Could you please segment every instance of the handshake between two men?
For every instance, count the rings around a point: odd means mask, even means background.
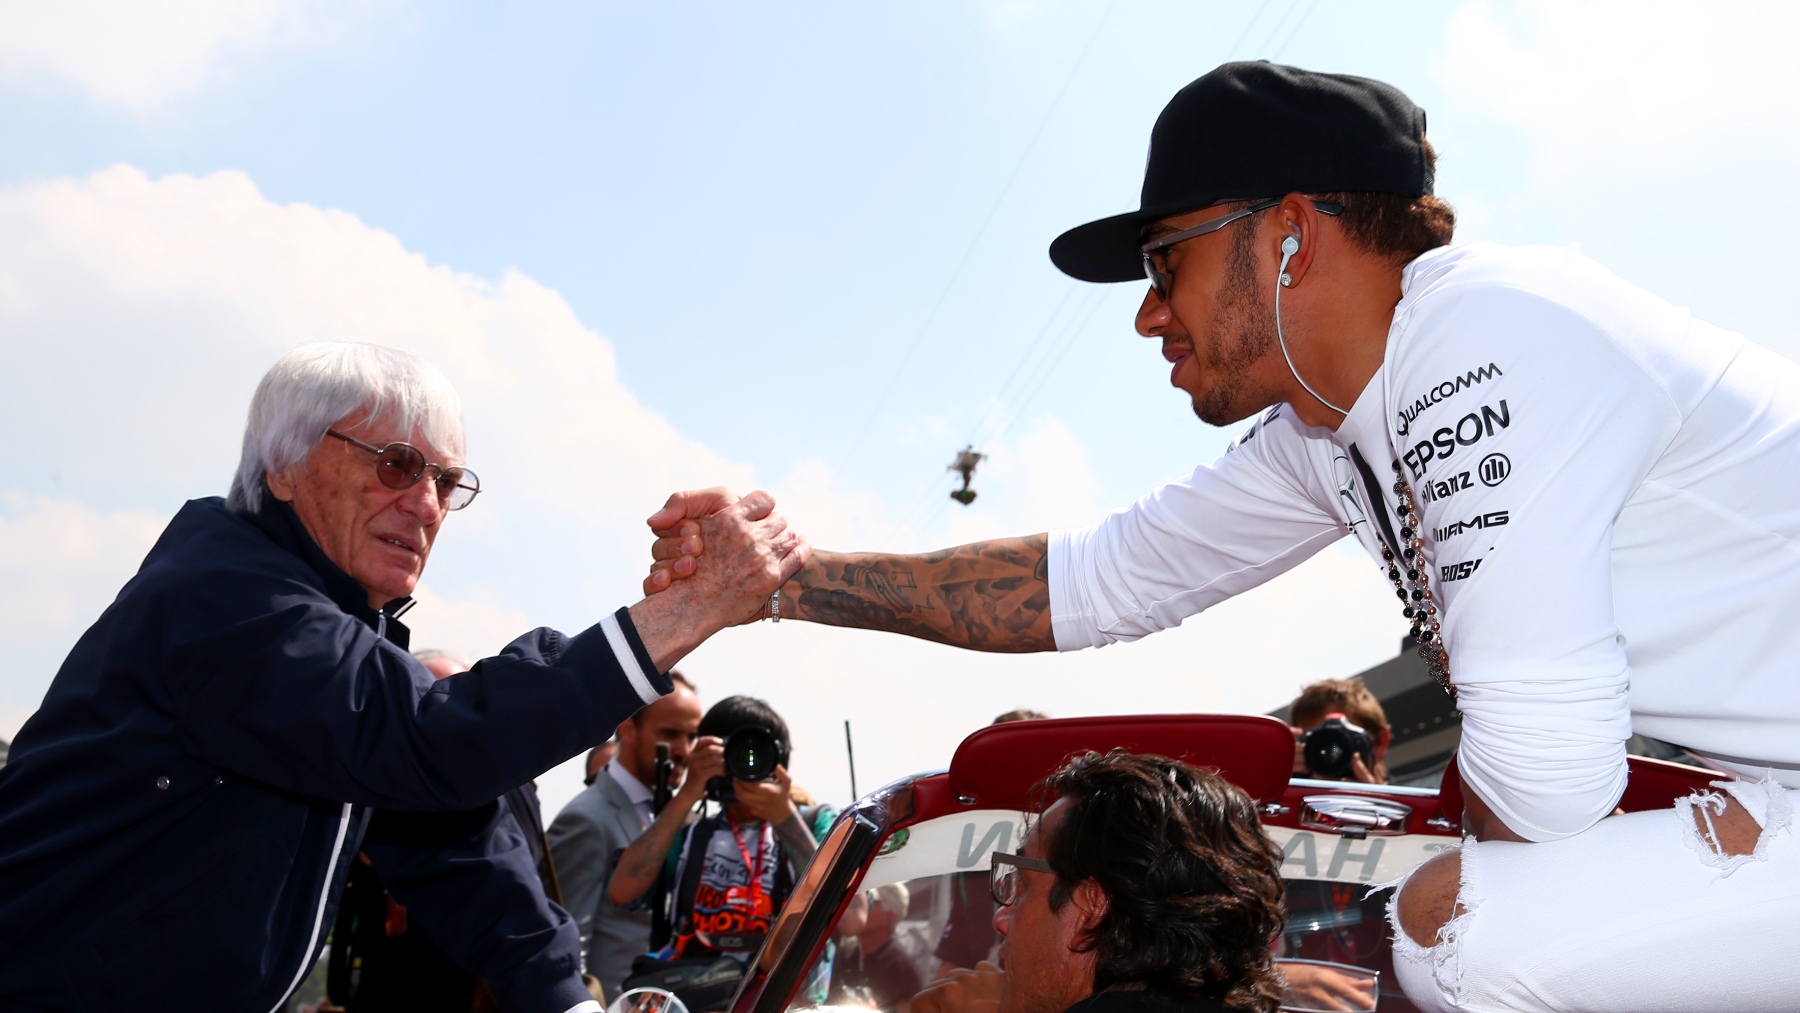
[[[665,542],[692,542],[695,556],[703,545],[709,548],[707,566],[699,569],[688,556],[676,575],[685,579],[678,588],[665,572],[660,580],[645,580],[646,598],[630,607],[631,619],[659,671],[666,671],[717,630],[763,618],[770,606],[771,596],[807,562],[811,548],[775,510],[774,497],[760,490],[737,499],[720,488],[699,493],[679,493],[647,521],[658,536],[652,551],[664,551]],[[709,508],[703,515],[694,513],[688,504],[703,499]]]
[[[723,488],[677,492],[647,522],[655,535],[650,572],[642,584],[646,599],[633,608],[633,618],[672,597],[704,605],[709,613],[724,608],[742,611],[745,588],[766,586],[766,572],[778,569],[782,576],[777,589],[758,608],[731,621],[740,623],[762,618],[798,619],[831,625],[899,633],[963,648],[1008,653],[1055,650],[1050,613],[1046,533],[979,542],[922,554],[818,552],[774,514],[772,496],[759,490],[740,499]],[[717,606],[709,602],[711,595],[722,595]]]

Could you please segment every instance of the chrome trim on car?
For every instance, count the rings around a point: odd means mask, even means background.
[[[1405,832],[1407,821],[1414,810],[1411,806],[1385,799],[1356,795],[1305,795],[1298,821],[1303,828],[1334,832],[1347,836],[1376,835],[1398,835]]]
[[[1289,780],[1290,787],[1297,787],[1305,789],[1342,791],[1353,792],[1360,790],[1375,791],[1385,795],[1395,795],[1421,797],[1436,797],[1440,794],[1437,788],[1381,784],[1377,785],[1367,785],[1353,781],[1344,781],[1322,780],[1296,777]]]

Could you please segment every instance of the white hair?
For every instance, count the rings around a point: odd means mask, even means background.
[[[906,917],[910,904],[910,892],[907,886],[902,883],[890,883],[869,891],[871,905],[883,907],[894,915],[898,920]]]
[[[403,433],[420,433],[436,448],[461,455],[464,446],[461,399],[442,373],[430,361],[409,352],[367,343],[314,343],[295,348],[276,361],[258,384],[249,409],[241,459],[226,500],[233,509],[256,511],[263,505],[266,475],[298,466],[319,444],[329,427],[360,411],[368,412],[367,425],[390,424]]]

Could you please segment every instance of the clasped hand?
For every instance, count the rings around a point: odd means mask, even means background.
[[[652,565],[642,587],[647,597],[670,589],[676,582],[699,574],[703,554],[709,570],[730,565],[725,558],[735,547],[720,540],[732,530],[725,520],[738,514],[759,526],[752,534],[769,537],[769,546],[783,562],[781,581],[771,586],[758,603],[758,611],[736,621],[745,622],[766,616],[767,598],[804,565],[811,548],[797,533],[787,530],[786,520],[773,513],[774,497],[760,490],[739,499],[723,487],[673,493],[663,508],[646,520],[656,538],[651,547]]]
[[[631,618],[658,671],[666,671],[719,629],[755,620],[764,615],[770,596],[805,565],[811,548],[774,510],[774,497],[759,490],[739,499],[723,488],[677,493],[646,522],[658,536],[652,551],[659,560],[672,560],[644,581],[645,599],[631,607]],[[705,565],[698,560],[702,547],[705,551]]]
[[[691,593],[729,593],[736,610],[727,625],[752,621],[763,616],[769,596],[805,564],[811,548],[774,509],[774,497],[760,490],[739,498],[724,488],[677,492],[646,523],[657,537],[652,545],[653,565],[642,586],[647,596],[671,589],[677,580],[696,577]],[[704,551],[705,567],[699,562]]]

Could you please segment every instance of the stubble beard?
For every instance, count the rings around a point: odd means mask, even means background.
[[[1070,1006],[1090,996],[1093,991],[1091,978],[1083,980],[1071,973],[1072,969],[1065,966],[1018,968],[1008,964],[998,1013],[1062,1013]]]
[[[1277,346],[1272,307],[1256,281],[1253,245],[1255,230],[1246,229],[1234,236],[1225,277],[1217,298],[1216,328],[1222,340],[1208,344],[1207,370],[1219,380],[1204,397],[1195,396],[1192,406],[1197,417],[1210,425],[1223,426],[1241,421],[1270,403],[1268,392],[1255,390],[1250,368]]]

